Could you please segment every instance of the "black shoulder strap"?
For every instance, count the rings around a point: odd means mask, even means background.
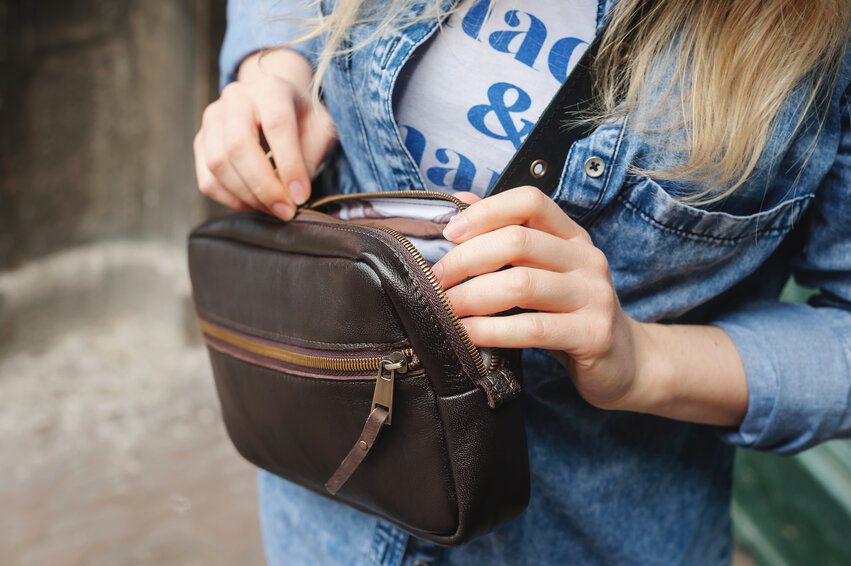
[[[598,50],[601,32],[588,48],[546,108],[529,134],[503,171],[486,196],[490,196],[518,186],[531,185],[550,195],[555,191],[572,144],[576,141],[590,134],[594,127],[590,124],[577,122],[576,118],[591,108],[593,96],[591,66]]]

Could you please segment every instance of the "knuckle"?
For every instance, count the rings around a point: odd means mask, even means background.
[[[531,210],[535,210],[544,204],[545,200],[548,200],[544,193],[535,187],[531,186],[523,186],[518,189],[523,200],[524,205]]]
[[[588,245],[595,246],[595,245],[590,235],[587,230],[577,224],[576,225],[578,232],[578,238],[583,242],[587,243]]]
[[[533,278],[530,271],[522,268],[514,268],[508,282],[508,289],[512,297],[519,299],[529,296],[532,292],[534,284]]]
[[[219,175],[224,172],[227,167],[229,162],[225,156],[216,153],[207,156],[205,162],[208,169],[211,172],[215,175]]]
[[[218,112],[218,102],[213,102],[207,106],[204,110],[202,114],[202,125],[206,125],[216,117]]]
[[[601,273],[608,273],[608,261],[606,255],[598,248],[592,246],[589,250],[587,258],[587,264],[594,272]]]
[[[263,122],[262,126],[267,130],[278,131],[288,129],[294,125],[294,120],[292,116],[285,112],[276,111],[271,113]]]
[[[596,297],[599,302],[602,309],[606,312],[612,312],[615,308],[617,304],[617,300],[615,295],[607,285],[596,292]]]
[[[229,99],[242,94],[243,87],[238,81],[234,81],[227,84],[222,90],[221,94],[221,98],[225,98]]]
[[[298,97],[299,93],[295,87],[291,82],[287,80],[283,80],[279,79],[274,82],[274,87],[278,96],[284,96],[288,98],[294,99]]]
[[[513,225],[505,228],[505,234],[506,244],[515,254],[520,254],[526,250],[528,245],[529,235],[527,229],[519,225]]]
[[[244,152],[248,145],[248,140],[242,136],[230,136],[225,142],[225,150],[228,155],[235,156],[240,155]]]
[[[260,80],[256,84],[258,89],[262,91],[266,95],[279,97],[283,94],[287,94],[296,91],[291,81],[283,77],[273,74],[264,74]]]

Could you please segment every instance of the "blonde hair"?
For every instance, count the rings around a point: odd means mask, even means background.
[[[811,109],[825,108],[842,65],[851,27],[851,2],[844,0],[619,0],[611,16],[593,67],[599,106],[592,119],[601,122],[641,108],[645,116],[648,105],[669,114],[673,108],[678,115],[665,126],[681,128],[687,134],[685,163],[662,169],[640,171],[651,177],[704,184],[683,200],[704,205],[724,198],[741,186],[755,169],[783,105],[795,89],[804,86],[808,95],[797,114],[797,128]],[[321,35],[325,37],[313,83],[317,90],[333,58],[358,49],[392,29],[403,28],[428,18],[443,20],[454,10],[442,11],[439,0],[434,0],[417,16],[406,15],[416,0],[389,0],[379,6],[368,0],[339,0],[331,14],[317,21],[313,31],[298,41]],[[369,36],[352,46],[348,39],[352,28],[367,21],[376,25]],[[655,83],[659,68],[673,72],[666,89]],[[653,102],[642,95],[653,91]]]

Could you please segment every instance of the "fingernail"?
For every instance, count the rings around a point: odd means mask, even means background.
[[[467,220],[461,213],[452,218],[443,231],[443,234],[446,239],[451,241],[460,237],[466,232],[468,224]]]
[[[293,207],[285,203],[279,203],[281,202],[272,204],[272,210],[276,216],[284,220],[290,220],[294,214],[294,210]]]
[[[437,281],[440,282],[444,270],[442,265],[439,261],[432,266],[432,272]]]
[[[297,180],[289,182],[289,187],[290,193],[296,204],[300,205],[307,201],[309,197],[309,192],[301,182]]]

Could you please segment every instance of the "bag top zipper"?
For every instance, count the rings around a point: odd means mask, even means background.
[[[398,190],[396,191],[381,191],[366,193],[349,193],[324,196],[308,202],[303,205],[300,209],[317,211],[315,210],[329,204],[349,200],[367,199],[374,198],[431,198],[451,202],[458,207],[460,213],[470,205],[451,195],[437,191],[425,190]]]
[[[479,377],[484,377],[494,369],[499,363],[499,350],[494,348],[487,364],[480,351],[475,345],[455,312],[444,291],[438,283],[429,264],[416,247],[404,234],[392,228],[375,226],[362,226],[368,229],[373,229],[381,231],[396,239],[412,257],[414,261],[424,273],[429,283],[436,293],[443,308],[449,317],[465,348],[469,353]],[[461,211],[467,208],[468,204],[451,195],[436,191],[422,190],[401,190],[399,191],[383,191],[367,193],[351,193],[325,196],[309,202],[304,205],[304,211],[325,214],[316,209],[331,203],[349,200],[376,198],[433,198],[453,202]]]

